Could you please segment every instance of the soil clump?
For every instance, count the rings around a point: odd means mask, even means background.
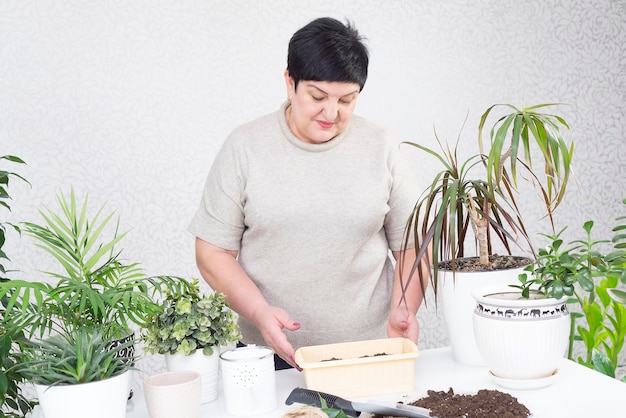
[[[516,398],[509,394],[496,390],[490,390],[484,389],[480,390],[474,395],[466,395],[454,394],[452,387],[447,391],[440,391],[428,390],[428,396],[407,404],[417,406],[429,409],[431,416],[439,418],[516,418],[521,417],[525,418],[531,416],[530,412],[526,406],[518,402]],[[394,418],[392,417],[384,417],[380,415],[373,415],[373,418]]]

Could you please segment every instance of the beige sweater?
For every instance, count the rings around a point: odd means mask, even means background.
[[[200,206],[188,228],[191,233],[205,241],[222,248],[239,251],[239,262],[270,304],[283,308],[301,325],[301,330],[286,333],[294,347],[386,337],[386,326],[390,303],[393,269],[389,250],[400,250],[405,225],[419,192],[413,175],[404,158],[399,154],[398,145],[380,128],[354,115],[348,130],[325,144],[310,144],[300,141],[291,134],[284,119],[284,103],[279,110],[238,128],[226,139],[209,172]],[[241,317],[240,323],[245,343],[265,344],[259,331]]]

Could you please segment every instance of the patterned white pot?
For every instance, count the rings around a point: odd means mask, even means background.
[[[190,370],[198,372],[201,377],[201,403],[204,404],[215,400],[218,396],[219,372],[219,347],[214,346],[212,355],[206,356],[199,350],[192,354],[187,356],[179,353],[173,354],[166,354],[165,358],[168,371],[177,371]]]
[[[473,319],[475,337],[479,349],[490,371],[496,379],[517,380],[527,380],[546,379],[555,374],[568,346],[570,330],[570,318],[566,303],[567,297],[559,299],[541,297],[522,300],[520,292],[515,289],[501,287],[488,287],[474,292],[476,303]]]

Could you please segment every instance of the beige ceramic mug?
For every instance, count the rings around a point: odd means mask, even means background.
[[[161,373],[150,377],[143,382],[144,397],[150,418],[199,418],[201,399],[201,378],[199,372],[187,371],[180,371]]]

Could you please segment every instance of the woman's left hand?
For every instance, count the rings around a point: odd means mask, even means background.
[[[409,339],[416,343],[419,335],[419,323],[415,315],[413,314],[403,305],[392,308],[389,317],[387,328],[387,334],[389,338],[402,337]]]

